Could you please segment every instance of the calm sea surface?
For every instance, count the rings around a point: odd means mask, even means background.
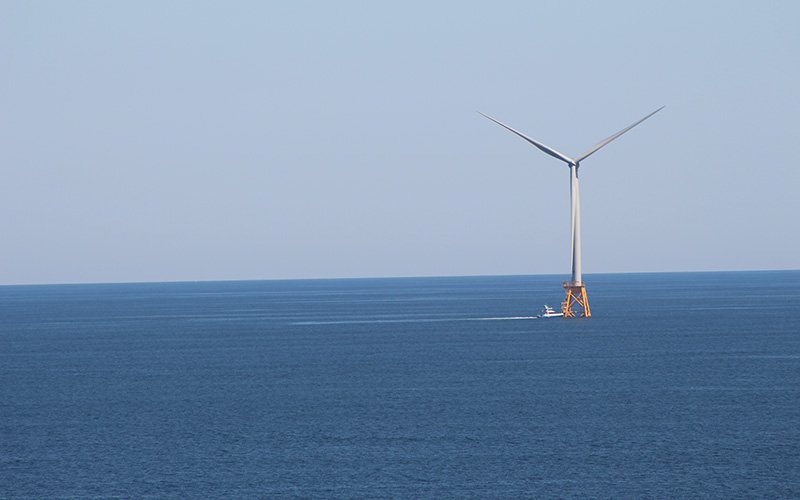
[[[589,319],[517,319],[537,314],[545,302],[558,308],[562,295],[559,277],[543,276],[223,282],[0,287],[0,499],[152,498],[157,499],[297,499],[752,498],[800,498],[800,271],[776,272],[587,275],[587,289],[593,317]]]

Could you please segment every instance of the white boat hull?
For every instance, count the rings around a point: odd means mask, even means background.
[[[552,308],[548,306],[545,304],[542,314],[539,315],[540,318],[551,318],[562,317],[565,315],[561,312],[557,312]]]

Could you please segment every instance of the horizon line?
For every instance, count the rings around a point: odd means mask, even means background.
[[[176,284],[199,283],[225,283],[271,281],[292,281],[357,280],[425,279],[450,278],[506,277],[530,277],[569,276],[569,273],[538,273],[536,274],[490,274],[438,275],[390,276],[362,276],[340,277],[309,277],[287,278],[205,279],[194,280],[186,279],[155,281],[97,281],[75,282],[58,282],[14,283],[0,284],[0,287],[51,286],[109,285],[142,284]],[[653,274],[690,274],[713,273],[737,273],[796,272],[800,269],[740,269],[738,270],[700,270],[678,271],[632,271],[583,273],[587,276],[620,275]]]

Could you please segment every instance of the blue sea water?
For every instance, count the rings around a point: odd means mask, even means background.
[[[545,301],[557,307],[563,294],[557,276],[533,276],[25,286],[0,286],[0,499],[158,498],[350,499],[701,498],[800,498],[800,272],[752,272],[588,275],[587,286],[592,319],[517,319],[537,314]]]

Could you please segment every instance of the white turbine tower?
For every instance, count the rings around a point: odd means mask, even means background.
[[[585,285],[582,281],[581,269],[580,220],[579,186],[578,181],[578,170],[581,162],[601,148],[661,110],[662,107],[613,135],[599,142],[577,157],[571,158],[533,139],[489,116],[479,112],[480,114],[521,137],[532,144],[545,153],[567,163],[570,171],[571,229],[572,251],[572,281],[562,283],[567,295],[561,307],[565,317],[583,316],[588,318],[591,314],[586,296]],[[578,312],[571,310],[574,305],[580,306],[584,311]]]

